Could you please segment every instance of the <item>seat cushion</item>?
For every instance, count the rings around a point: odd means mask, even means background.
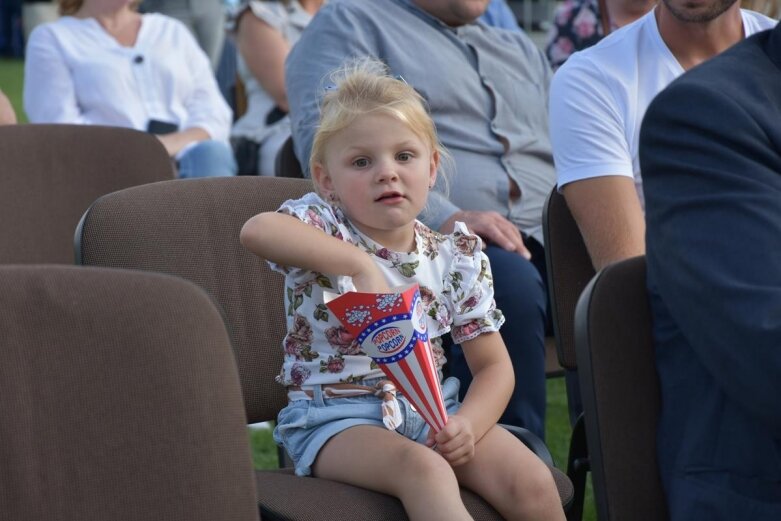
[[[329,480],[309,477],[304,478],[295,476],[292,469],[256,471],[256,479],[260,512],[263,520],[323,521],[332,519],[342,521],[398,521],[408,519],[400,501],[392,496]],[[475,520],[502,520],[501,516],[489,505],[477,495],[468,490],[461,488],[462,500]],[[551,468],[563,505],[567,506],[572,500],[574,490],[572,484],[565,474],[555,468]]]

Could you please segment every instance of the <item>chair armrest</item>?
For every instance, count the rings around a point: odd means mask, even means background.
[[[500,424],[498,425],[507,430],[522,442],[545,463],[550,467],[554,467],[553,458],[549,450],[542,440],[530,431],[524,428],[505,424]]]

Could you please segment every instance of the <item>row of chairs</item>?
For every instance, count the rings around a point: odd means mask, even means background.
[[[175,392],[176,400],[203,413],[196,421],[207,424],[212,433],[197,429],[191,434],[164,431],[159,425],[178,412],[136,389],[141,385],[171,396],[170,386],[161,385],[154,376],[170,372],[173,387],[195,370],[186,363],[183,373],[172,368],[180,357],[204,357],[197,349],[190,355],[182,351],[194,337],[212,338],[203,330],[201,314],[159,293],[169,286],[160,282],[160,273],[188,280],[203,290],[227,323],[235,367],[231,373],[214,364],[223,384],[234,376],[243,398],[245,424],[271,420],[287,401],[282,388],[273,382],[282,354],[279,348],[285,327],[281,306],[282,282],[266,265],[241,247],[237,238],[241,226],[251,215],[278,207],[286,199],[312,190],[309,180],[243,177],[188,180],[167,180],[130,187],[101,196],[89,207],[78,225],[76,236],[76,260],[90,269],[61,266],[17,266],[6,282],[30,278],[27,302],[8,301],[5,309],[30,309],[38,299],[46,303],[31,324],[21,320],[4,325],[19,330],[22,337],[37,328],[68,341],[42,343],[34,338],[21,348],[34,360],[42,359],[37,344],[58,352],[41,372],[45,377],[36,381],[48,396],[62,398],[45,409],[57,409],[56,420],[88,417],[95,432],[84,443],[112,447],[99,462],[86,457],[80,465],[55,466],[50,470],[56,479],[29,468],[25,500],[10,505],[13,519],[37,519],[30,510],[35,501],[34,477],[63,484],[48,493],[46,515],[75,493],[71,511],[84,507],[106,515],[107,498],[125,491],[138,491],[137,501],[153,493],[170,498],[171,488],[190,495],[187,484],[167,474],[163,480],[152,479],[140,470],[146,461],[165,449],[152,441],[159,432],[165,446],[180,443],[192,449],[206,446],[222,416],[209,419],[210,410],[199,404],[200,394],[190,400]],[[402,506],[395,498],[320,479],[297,479],[290,469],[254,473],[254,496],[263,519],[364,519],[369,511],[376,519],[405,519]],[[476,519],[498,519],[498,514],[479,497],[463,489],[464,501]],[[117,371],[133,376],[133,386],[124,379],[116,380],[122,397],[120,410],[115,410],[105,389]],[[21,404],[30,400],[25,395],[31,380],[10,381],[6,396],[18,396]],[[69,279],[71,286],[87,288],[97,272],[107,289],[95,292],[57,286],[53,281]],[[56,148],[56,132],[81,132],[88,128],[40,127],[50,148]],[[51,309],[82,301],[90,302],[83,314],[56,314]],[[223,438],[223,444],[247,458],[246,432],[242,440]],[[552,468],[566,504],[573,490],[566,476]],[[122,510],[125,519],[149,518],[152,510],[116,508],[110,512]],[[93,465],[101,465],[112,477],[81,481]],[[87,449],[70,443],[79,426],[55,447],[80,453]],[[24,461],[43,459],[31,446],[12,452]],[[60,385],[47,383],[54,368],[74,377]],[[188,467],[187,457],[204,458],[192,450],[176,452],[179,467]],[[126,436],[145,440],[126,455],[121,452]],[[182,329],[189,331],[178,350],[168,352],[167,339],[178,339]],[[31,414],[16,406],[3,420],[11,431],[17,415]],[[48,170],[64,177],[72,174],[62,162],[54,161]],[[10,352],[6,368],[31,364]],[[112,355],[97,356],[79,346],[83,342]],[[237,472],[223,476],[246,492]],[[113,302],[149,311],[134,316]],[[158,354],[152,358],[132,347],[141,343]],[[197,494],[219,495],[221,491],[198,485]],[[208,451],[211,464],[227,448]],[[73,379],[83,383],[81,394],[73,396]],[[43,439],[23,430],[18,437],[29,440]],[[215,516],[213,506],[206,517],[244,519],[240,516]],[[51,220],[71,220],[72,215],[50,215]],[[138,374],[151,367],[156,370],[147,379]],[[107,334],[93,336],[96,322]],[[136,275],[123,284],[111,280],[127,277],[129,273]],[[161,288],[141,299],[150,285]],[[198,383],[199,387],[208,391],[215,383]],[[114,422],[113,415],[124,413],[126,420]],[[143,271],[155,276],[151,281],[142,280]],[[45,214],[50,209],[43,205],[34,210]],[[178,468],[172,461],[162,459],[170,469]],[[150,457],[137,457],[144,446]],[[117,459],[111,474],[110,454]],[[154,150],[135,150],[146,157]],[[113,429],[95,427],[106,421]],[[84,134],[72,144],[86,143]],[[156,362],[158,356],[166,357],[166,364]],[[151,487],[140,486],[138,481],[155,484]],[[48,323],[39,317],[54,315]],[[36,132],[32,125],[21,132]],[[100,374],[107,365],[114,371]],[[232,497],[241,505],[238,491]],[[34,270],[22,277],[20,270]]]
[[[281,341],[285,333],[284,309],[279,304],[283,295],[282,278],[240,245],[238,235],[243,223],[257,213],[278,208],[284,200],[302,195],[312,189],[309,180],[274,178],[236,177],[159,182],[127,189],[99,198],[84,215],[76,235],[79,264],[167,273],[193,282],[207,291],[222,310],[230,327],[249,424],[272,420],[287,402],[284,390],[274,380],[282,361]],[[319,479],[297,480],[288,468],[281,472],[257,472],[258,495],[264,518],[306,519],[316,514],[322,518],[361,519],[366,513],[356,505],[363,505],[387,519],[405,519],[403,509],[396,499],[362,489]],[[477,519],[498,519],[497,514],[480,498],[464,488],[462,492],[466,505]],[[571,493],[568,478],[554,469],[566,502]]]
[[[582,402],[582,409],[573,414],[573,428],[566,471],[575,488],[571,518],[581,518],[588,472],[591,470],[598,520],[664,521],[668,517],[655,454],[655,437],[660,405],[659,386],[655,370],[650,315],[645,279],[645,257],[639,257],[611,265],[596,274],[581,234],[563,196],[554,188],[544,205],[543,224],[553,325],[559,362],[563,368],[579,378],[580,397],[568,395],[570,405]]]
[[[14,143],[5,150],[18,159],[17,164],[4,162],[3,169],[15,175],[0,175],[0,184],[24,186],[20,172],[31,172],[29,180],[45,191],[51,177],[61,177],[54,192],[40,192],[37,199],[42,202],[34,211],[47,216],[41,223],[24,217],[30,210],[22,199],[37,191],[28,187],[8,192],[16,197],[6,208],[20,230],[9,232],[5,219],[0,229],[0,251],[17,250],[0,258],[0,264],[36,262],[69,263],[73,260],[59,250],[25,257],[25,253],[49,241],[58,241],[64,230],[46,229],[41,233],[37,228],[48,223],[72,230],[79,216],[90,202],[104,193],[120,190],[99,198],[82,217],[76,236],[76,255],[78,263],[91,266],[89,270],[75,268],[35,267],[27,277],[41,277],[40,287],[53,287],[53,280],[75,280],[87,273],[108,272],[102,283],[114,277],[157,277],[151,284],[156,284],[161,275],[141,274],[137,270],[171,275],[188,280],[206,292],[227,323],[231,348],[235,357],[246,422],[253,423],[273,419],[286,400],[281,388],[274,383],[273,376],[281,362],[280,342],[284,332],[284,318],[278,301],[282,291],[281,279],[239,245],[238,233],[243,222],[256,213],[277,208],[284,199],[299,196],[312,188],[309,182],[301,179],[260,178],[246,177],[229,179],[171,180],[173,173],[169,160],[157,141],[150,142],[145,134],[119,129],[37,125],[16,127],[18,135],[0,128],[0,146]],[[641,397],[635,388],[615,394],[612,387],[628,374],[634,376],[649,366],[639,364],[635,371],[604,374],[590,369],[592,362],[596,367],[606,358],[601,355],[577,361],[584,388],[585,423],[591,464],[600,519],[664,519],[650,516],[653,509],[642,506],[650,504],[627,475],[658,483],[653,460],[652,429],[641,431],[650,436],[650,443],[631,453],[622,467],[610,464],[613,446],[601,444],[606,432],[625,440],[639,440],[634,431],[648,425],[641,422],[626,423],[621,407],[633,406],[636,411],[647,412],[634,401],[609,406],[611,397]],[[325,480],[295,478],[289,468],[277,471],[255,473],[255,492],[263,518],[305,519],[356,518],[360,512],[376,512],[377,519],[405,519],[400,503],[393,498]],[[185,320],[180,313],[176,321],[167,320],[171,308],[179,309],[170,303],[166,309],[148,305],[154,319],[140,318],[135,328],[126,320],[124,328],[144,331],[150,326],[162,331],[170,327],[198,332],[201,320]],[[637,276],[643,269],[636,264],[632,269],[631,284],[618,286],[634,288],[639,292],[622,296],[629,299],[591,331],[601,331],[606,322],[612,332],[618,326],[634,323],[623,315],[632,309],[629,302],[644,303],[644,284]],[[102,188],[85,187],[93,177],[126,171],[140,175],[153,173],[157,178],[128,181],[126,186],[113,185],[101,193]],[[496,513],[478,497],[464,489],[465,502],[477,519],[496,519]],[[126,283],[123,290],[113,292],[115,300],[147,302],[132,291],[132,287],[150,285],[139,278]],[[70,180],[72,193],[80,186],[88,193],[74,205],[77,211],[63,211],[66,178]],[[606,338],[613,341],[608,350],[637,344],[644,337],[638,330],[624,338],[611,334]],[[553,469],[564,505],[571,503],[573,493],[570,481]],[[81,318],[69,317],[58,326],[74,333],[86,329],[72,324],[90,324],[88,314]],[[125,314],[107,305],[98,323],[112,324],[110,316],[120,320]],[[43,160],[23,161],[36,137]],[[65,351],[81,360],[93,360],[92,356],[78,354],[78,341]],[[569,508],[568,519],[580,519],[580,510]],[[604,482],[618,487],[617,496],[610,496]],[[26,250],[3,247],[14,243],[29,244]],[[59,417],[66,421],[72,411],[61,407]],[[613,280],[608,269],[594,281],[605,280]],[[29,294],[55,297],[56,293],[39,290]],[[148,359],[146,354],[133,357],[133,362]],[[58,362],[55,367],[68,368],[71,362]],[[58,205],[52,206],[45,200],[60,198]],[[143,418],[136,417],[129,422],[144,425]],[[242,444],[233,442],[230,447],[246,446],[246,432]],[[584,341],[585,351],[598,349]],[[123,399],[137,395],[129,388]],[[20,278],[17,273],[6,276],[11,281]],[[53,395],[66,395],[52,386]],[[107,271],[109,267],[135,271]],[[128,342],[137,344],[137,337],[129,336]],[[126,360],[118,360],[117,368],[127,364]],[[179,440],[200,439],[199,434]],[[646,487],[649,493],[658,492],[658,488]],[[639,509],[650,514],[646,517],[638,515]],[[66,270],[67,274],[55,273],[48,270]],[[62,148],[62,139],[67,139],[68,147]],[[124,352],[128,350],[117,347],[111,351]],[[80,378],[88,383],[97,378]],[[55,331],[56,320],[48,324]],[[148,366],[157,367],[150,357]],[[116,151],[117,143],[122,143],[122,150]],[[574,305],[569,320],[573,324]],[[33,519],[19,515],[11,518]]]

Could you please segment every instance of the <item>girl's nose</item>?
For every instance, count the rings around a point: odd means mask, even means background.
[[[393,161],[382,161],[378,166],[378,171],[377,178],[379,182],[386,182],[398,179],[398,175],[396,171],[396,166]]]

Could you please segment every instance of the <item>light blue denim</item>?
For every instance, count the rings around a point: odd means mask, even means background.
[[[177,163],[180,178],[216,177],[236,175],[238,169],[231,146],[226,142],[211,140],[205,140],[197,143],[184,153]]]
[[[311,475],[311,468],[320,450],[331,437],[349,428],[359,425],[374,425],[385,429],[382,419],[381,399],[370,394],[353,397],[335,398],[324,399],[321,387],[315,386],[313,400],[298,400],[290,403],[279,412],[273,435],[276,442],[283,446],[295,464],[295,473],[299,476]],[[417,411],[413,410],[407,399],[398,392],[397,396],[403,420],[402,425],[397,429],[398,433],[416,442],[424,443],[429,431],[429,427]],[[442,383],[443,400],[448,414],[454,414],[461,407],[458,399],[459,381],[451,376]],[[383,378],[363,380],[362,385],[372,385]]]

